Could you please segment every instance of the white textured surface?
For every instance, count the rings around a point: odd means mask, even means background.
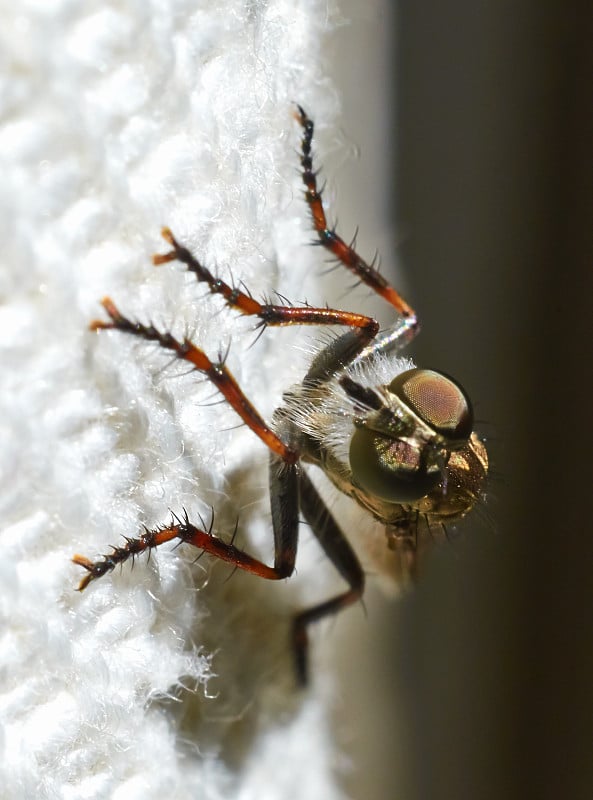
[[[290,608],[304,602],[303,578],[275,586],[238,573],[227,583],[228,568],[204,559],[192,568],[192,553],[164,551],[102,579],[81,595],[74,592],[81,570],[68,561],[73,553],[94,554],[185,506],[192,517],[216,508],[216,531],[229,535],[239,517],[242,543],[271,559],[265,448],[245,429],[229,430],[237,421],[224,405],[204,405],[212,389],[149,347],[116,333],[90,334],[87,323],[103,313],[98,300],[108,293],[126,314],[191,334],[214,357],[232,341],[228,364],[266,416],[278,402],[282,390],[302,373],[297,331],[268,332],[253,348],[252,323],[226,311],[177,266],[151,267],[150,254],[166,249],[157,232],[164,223],[223,276],[242,279],[256,295],[278,289],[293,300],[322,301],[305,282],[316,275],[320,252],[305,246],[310,234],[295,167],[299,134],[290,102],[301,101],[325,125],[336,121],[336,102],[320,66],[319,50],[329,13],[322,0],[250,2],[179,0],[76,3],[72,0],[1,0],[0,5],[0,366],[0,609],[0,718],[2,722],[1,798],[339,798],[332,772],[335,760],[321,673],[314,688],[302,696],[292,694],[292,667],[286,640]],[[304,541],[298,564],[314,563],[319,588],[327,573],[315,546]]]

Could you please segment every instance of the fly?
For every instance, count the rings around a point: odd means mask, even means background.
[[[250,429],[266,444],[270,452],[269,480],[275,562],[270,566],[215,535],[204,524],[196,526],[185,513],[126,542],[95,562],[76,554],[72,560],[86,570],[79,591],[132,557],[172,540],[180,540],[259,577],[275,580],[288,578],[294,571],[301,512],[324,551],[348,585],[347,590],[293,617],[292,638],[298,683],[307,683],[308,625],[355,603],[364,594],[364,572],[354,551],[316,489],[304,464],[320,467],[339,490],[352,498],[386,528],[386,547],[397,552],[410,575],[415,575],[419,552],[418,526],[434,531],[467,515],[481,498],[487,477],[488,459],[485,446],[474,431],[472,405],[465,391],[456,381],[439,371],[417,368],[400,353],[420,330],[415,311],[372,265],[368,264],[328,225],[312,162],[313,122],[299,105],[295,115],[303,130],[300,159],[305,196],[319,241],[338,261],[394,307],[398,316],[392,328],[380,335],[378,323],[369,316],[342,310],[261,303],[246,293],[216,277],[165,228],[162,233],[171,250],[152,259],[157,266],[177,260],[233,309],[258,319],[259,328],[290,325],[339,325],[347,329],[317,354],[302,382],[284,393],[284,402],[268,424],[253,406],[222,361],[213,362],[187,338],[179,341],[166,331],[128,319],[108,297],[101,302],[110,320],[90,323],[93,330],[114,329],[156,343],[206,376]]]

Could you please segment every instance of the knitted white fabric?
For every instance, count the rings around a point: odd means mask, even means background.
[[[314,283],[323,257],[307,244],[312,238],[297,167],[300,130],[292,115],[297,100],[316,118],[320,134],[335,123],[338,104],[321,68],[320,48],[332,14],[325,0],[89,0],[0,1],[0,224],[2,251],[0,274],[0,640],[1,798],[258,798],[339,798],[321,653],[311,689],[295,693],[288,633],[292,610],[329,595],[333,572],[308,536],[299,551],[297,578],[274,585],[237,571],[206,557],[192,567],[195,551],[168,546],[90,585],[82,595],[74,591],[83,571],[69,561],[75,551],[93,558],[121,541],[186,510],[193,521],[214,516],[214,532],[229,539],[239,519],[238,544],[272,561],[266,449],[237,419],[208,383],[153,347],[118,332],[90,333],[89,321],[106,316],[98,301],[109,294],[126,315],[193,338],[213,358],[229,349],[227,365],[266,418],[280,401],[282,390],[303,375],[307,358],[297,350],[303,330],[268,330],[254,346],[253,320],[238,317],[178,265],[151,266],[150,255],[167,249],[158,232],[165,224],[213,270],[260,295],[278,290],[294,301],[324,302]]]

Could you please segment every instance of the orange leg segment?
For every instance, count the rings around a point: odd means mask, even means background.
[[[174,516],[170,525],[161,526],[153,530],[146,528],[144,533],[138,538],[128,538],[123,546],[112,548],[112,552],[93,562],[84,556],[77,554],[73,556],[72,561],[85,569],[87,573],[79,583],[78,590],[83,591],[91,581],[99,578],[130,559],[134,560],[139,555],[167,542],[178,539],[183,543],[187,543],[241,569],[266,579],[275,580],[282,579],[291,573],[294,565],[294,556],[291,549],[284,554],[284,560],[277,558],[274,567],[269,566],[236,547],[232,542],[226,543],[211,533],[212,524],[209,530],[202,530],[193,525],[185,514],[183,519]]]
[[[314,124],[300,105],[295,116],[303,129],[301,164],[303,182],[306,188],[305,197],[310,209],[314,226],[322,246],[328,250],[346,267],[394,307],[405,318],[415,319],[415,311],[372,265],[367,264],[336,232],[328,227],[321,194],[317,187],[316,173],[313,169],[312,150],[311,146],[314,129]]]
[[[298,307],[260,303],[249,295],[217,278],[186,248],[179,243],[168,228],[164,228],[161,235],[173,248],[169,253],[153,255],[153,261],[157,266],[174,260],[185,264],[186,268],[195,275],[198,281],[206,283],[213,294],[221,294],[228,305],[244,315],[259,317],[262,326],[282,326],[299,324],[340,325],[360,329],[362,337],[369,341],[378,333],[378,324],[371,317],[351,312],[326,308]]]
[[[139,337],[148,341],[155,341],[162,347],[173,351],[178,357],[191,363],[199,371],[205,374],[221,393],[240,417],[268,447],[272,451],[276,453],[287,463],[295,463],[298,459],[298,454],[282,442],[276,434],[270,429],[252,404],[245,396],[232,375],[222,362],[212,363],[204,352],[185,339],[181,343],[168,333],[159,331],[152,325],[145,325],[130,320],[121,313],[110,298],[104,298],[102,304],[110,317],[112,322],[95,321],[90,324],[91,330],[106,329],[116,329]]]

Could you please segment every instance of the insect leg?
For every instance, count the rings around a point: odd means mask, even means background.
[[[284,577],[293,573],[298,541],[299,509],[299,483],[302,472],[300,465],[286,465],[273,451],[270,455],[269,474],[270,497],[274,542],[274,568]]]
[[[185,264],[186,268],[195,275],[198,281],[206,283],[212,293],[222,295],[228,306],[237,310],[244,315],[259,317],[261,326],[281,326],[301,324],[320,325],[341,325],[356,329],[355,336],[361,348],[373,339],[378,331],[378,323],[370,317],[357,313],[327,308],[317,308],[308,306],[298,307],[287,305],[276,305],[259,302],[250,295],[216,277],[186,248],[179,243],[168,228],[163,228],[162,233],[163,237],[173,248],[169,253],[153,255],[153,262],[157,265],[173,261]]]
[[[171,334],[158,331],[154,326],[133,322],[121,314],[110,298],[105,298],[102,303],[110,318],[110,322],[96,321],[91,324],[91,329],[116,329],[157,343],[162,347],[173,351],[177,357],[187,360],[216,386],[235,411],[269,448],[274,459],[275,471],[282,475],[282,481],[277,482],[278,493],[272,500],[275,542],[275,558],[273,568],[267,565],[234,546],[193,525],[186,515],[184,521],[174,517],[171,524],[151,530],[146,529],[143,535],[134,539],[127,539],[125,545],[113,548],[113,552],[94,562],[81,555],[74,555],[73,561],[88,571],[80,583],[79,590],[83,590],[90,582],[113,570],[115,566],[159,545],[177,538],[240,568],[264,578],[275,580],[290,576],[294,568],[298,527],[298,452],[286,445],[266,423],[243,393],[231,374],[222,363],[212,363],[205,354],[188,340],[178,341]]]
[[[230,543],[225,542],[207,531],[193,525],[186,514],[183,519],[174,516],[170,525],[161,526],[153,530],[148,529],[138,538],[128,538],[122,547],[114,547],[111,553],[94,562],[82,555],[75,555],[72,561],[88,571],[77,588],[82,592],[91,581],[101,577],[129,559],[174,539],[178,539],[252,574],[275,581],[290,576],[294,569],[298,532],[298,490],[299,468],[297,464],[284,462],[280,456],[272,451],[270,467],[270,483],[273,490],[271,499],[274,536],[274,566],[269,566]]]
[[[297,615],[294,620],[293,639],[298,679],[302,686],[307,680],[308,625],[326,616],[334,613],[357,601],[362,595],[364,587],[364,573],[356,555],[304,470],[300,477],[300,506],[305,518],[310,524],[313,532],[328,557],[349,586],[347,591]]]
[[[157,342],[163,348],[173,351],[176,356],[193,364],[194,368],[204,374],[217,388],[235,411],[247,425],[268,447],[272,451],[276,453],[287,463],[295,463],[298,459],[298,453],[287,446],[268,426],[251,403],[243,393],[232,375],[222,362],[212,363],[204,352],[195,346],[187,338],[180,342],[167,332],[161,332],[152,325],[145,325],[130,320],[121,313],[110,298],[104,298],[102,304],[111,319],[111,322],[95,321],[90,324],[91,330],[106,329],[116,329],[149,341]]]
[[[394,307],[402,317],[408,320],[411,329],[417,324],[414,310],[372,265],[368,264],[333,230],[328,227],[321,195],[317,187],[316,173],[313,169],[311,146],[314,129],[314,123],[299,104],[296,118],[303,128],[301,164],[303,182],[306,188],[305,195],[321,245],[331,252],[347,268]]]
[[[285,496],[280,520],[282,524],[282,535],[275,533],[275,558],[273,567],[269,566],[238,548],[231,543],[227,543],[212,534],[210,530],[203,530],[191,524],[186,513],[182,520],[174,515],[170,525],[161,526],[153,530],[148,529],[138,538],[128,538],[122,547],[113,547],[112,553],[103,556],[94,562],[84,556],[77,554],[71,560],[88,571],[78,586],[78,591],[83,591],[91,581],[101,577],[129,559],[174,539],[178,539],[212,555],[241,569],[266,579],[277,580],[290,576],[294,568],[298,522],[297,466],[293,464],[283,465],[287,490],[289,495],[292,487],[292,498]]]
[[[176,260],[186,265],[187,269],[197,277],[198,281],[207,283],[211,292],[222,295],[228,305],[245,315],[259,317],[261,326],[281,326],[301,324],[310,325],[341,325],[350,328],[348,332],[329,344],[314,362],[305,380],[309,381],[322,380],[364,353],[369,347],[373,347],[379,328],[378,323],[371,317],[351,312],[327,308],[301,307],[260,303],[248,294],[230,286],[220,279],[215,278],[210,271],[199,262],[188,249],[179,244],[169,229],[165,228],[162,232],[163,237],[173,248],[169,253],[153,257],[154,264],[161,264]]]

